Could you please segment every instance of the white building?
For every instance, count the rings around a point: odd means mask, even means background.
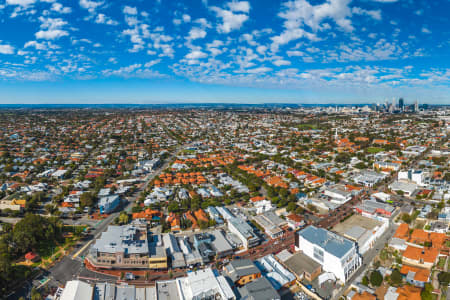
[[[242,242],[243,246],[247,249],[255,246],[259,244],[259,238],[255,233],[250,225],[245,221],[239,218],[234,217],[227,220],[228,224],[228,230],[232,233],[238,236],[239,238]]]
[[[78,280],[71,280],[73,281],[68,281],[59,299],[62,300],[70,300],[85,299],[89,300],[92,299],[93,295],[94,288],[89,284]]]
[[[361,264],[362,259],[357,250],[356,243],[327,230],[313,226],[309,226],[298,232],[295,237],[295,248],[297,251],[301,251],[310,258],[322,265],[324,271],[333,273],[336,277],[345,283],[358,268]]]
[[[331,197],[331,201],[336,202],[334,203],[342,204],[352,199],[352,193],[341,188],[334,186],[335,187],[330,187],[325,189],[324,192],[325,195]]]
[[[423,186],[424,184],[424,172],[421,170],[409,170],[407,171],[400,171],[398,174],[398,180],[403,180],[413,182],[420,186]]]
[[[256,213],[259,214],[269,211],[273,210],[276,208],[271,202],[271,201],[264,199],[265,200],[258,201],[253,203],[253,204],[256,209]]]
[[[176,299],[189,300],[212,299],[216,299],[229,300],[236,299],[236,296],[228,283],[224,277],[216,273],[211,268],[205,269],[187,273],[187,277],[178,278],[174,280],[164,281],[158,281],[156,284],[156,299]]]
[[[395,181],[389,185],[389,187],[393,192],[401,191],[405,194],[404,195],[409,197],[410,196],[416,191],[417,187],[418,186],[414,183],[410,183],[405,181]]]

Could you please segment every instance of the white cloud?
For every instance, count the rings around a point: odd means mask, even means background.
[[[187,23],[191,21],[191,17],[187,14],[183,14],[182,17],[183,22]]]
[[[88,0],[80,0],[79,3],[82,8],[86,9],[91,13],[93,13],[99,6],[103,5],[104,2],[103,1],[99,2]]]
[[[67,24],[68,23],[60,18],[49,18],[39,17],[39,19],[42,23],[40,27],[42,29],[47,29],[38,31],[35,35],[37,39],[44,39],[51,40],[60,38],[69,35],[67,34],[69,33],[61,28]]]
[[[381,14],[381,10],[366,10],[359,7],[353,7],[352,9],[352,13],[355,14],[362,15],[366,15],[371,17],[376,20],[380,20],[382,19]]]
[[[304,56],[305,54],[304,52],[296,50],[292,50],[294,51],[288,51],[286,52],[289,57],[295,56],[293,57],[300,56]]]
[[[311,5],[307,0],[297,0],[292,2],[287,2],[284,6],[284,10],[278,15],[285,20],[284,26],[289,29],[298,28],[303,24],[308,26],[315,31],[323,29],[321,25],[322,21],[327,18],[333,19],[338,26],[343,30],[347,31],[351,31],[354,29],[349,18],[352,13],[348,5],[352,0],[328,0],[321,4],[317,5]]]
[[[14,54],[14,47],[10,46],[12,45],[4,44],[0,44],[0,54]]]
[[[221,33],[228,33],[234,30],[240,29],[244,22],[248,20],[248,15],[243,13],[234,13],[233,10],[228,10],[213,6],[211,8],[216,14],[218,18],[222,19],[222,23],[218,25],[217,31]],[[229,7],[234,5],[229,3]],[[237,6],[242,6],[241,4]],[[241,2],[237,2],[235,3],[239,3]]]
[[[35,0],[6,0],[6,3],[10,5],[11,5],[28,6],[35,3],[37,1]]]
[[[95,23],[99,24],[114,25],[118,25],[118,22],[113,20],[107,16],[101,13],[99,13],[96,18],[95,21]]]
[[[259,67],[255,68],[246,70],[246,73],[255,74],[265,73],[271,71],[272,69],[273,68],[265,67]]]
[[[54,2],[51,7],[51,10],[62,14],[66,14],[71,13],[72,9],[69,7],[65,7],[61,4],[56,2]]]
[[[189,36],[188,38],[192,40],[196,39],[200,39],[205,37],[206,35],[206,31],[200,28],[193,27],[189,32]]]
[[[158,64],[161,60],[162,59],[155,59],[157,60],[153,60],[146,63],[144,65],[145,68],[149,68],[153,66],[154,65]]]
[[[347,32],[351,32],[354,28],[350,19],[352,15],[352,11],[349,6],[350,0],[326,0],[323,4],[312,5],[306,0],[293,0],[295,1],[286,2],[278,16],[284,19],[283,26],[285,28],[283,32],[277,36],[271,37],[272,41],[271,50],[274,52],[278,51],[279,46],[301,38],[306,38],[314,41],[319,40],[315,32],[332,29],[329,23],[321,23],[325,20],[332,19],[340,29]],[[314,32],[312,33],[305,30],[305,26],[309,27]],[[376,13],[371,13],[376,17]]]
[[[270,37],[273,42],[271,46],[271,50],[274,52],[278,51],[278,47],[281,45],[287,44],[291,41],[296,40],[300,38],[305,37],[309,39],[314,41],[318,39],[315,34],[314,34],[307,32],[300,28],[296,28],[294,29],[290,29],[286,30],[279,35],[278,36]]]
[[[167,77],[167,76],[156,71],[155,71],[148,69],[144,64],[144,69],[142,65],[143,64],[134,64],[114,70],[109,69],[105,70],[102,71],[102,74],[106,76],[116,76],[126,78],[143,78],[147,79],[156,78],[160,78]]]
[[[195,60],[208,57],[207,56],[207,54],[199,50],[193,50],[185,56],[187,59],[191,60]]]
[[[200,19],[196,19],[194,22],[201,25],[201,27],[206,28],[211,28],[211,24],[204,18],[198,18]]]
[[[242,34],[240,38],[240,42],[241,40],[245,40],[248,44],[252,46],[256,46],[257,44],[255,40],[254,42],[253,36],[252,34],[246,33],[244,34]]]
[[[68,35],[68,32],[63,30],[58,29],[54,29],[52,30],[38,31],[35,35],[37,39],[44,39],[51,40],[60,38]]]
[[[128,74],[138,69],[143,65],[140,64],[135,64],[124,67],[122,67],[116,70],[107,70],[103,72],[104,74],[109,75],[121,75]]]
[[[219,55],[223,53],[223,47],[224,43],[222,41],[218,40],[214,40],[213,42],[206,44],[208,51],[210,51],[213,57]]]
[[[125,14],[132,15],[137,15],[137,11],[136,7],[125,6],[123,9],[123,13]]]
[[[250,5],[249,2],[245,1],[233,1],[229,3],[228,2],[228,6],[232,11],[237,12],[241,12],[248,13],[250,9]]]
[[[262,55],[265,55],[268,48],[268,47],[263,45],[259,45],[256,49],[257,52]]]
[[[421,32],[427,34],[431,34],[432,33],[428,28],[424,27],[422,27]]]
[[[46,50],[47,48],[47,47],[44,43],[40,43],[36,41],[27,41],[29,42],[25,43],[24,48],[27,48],[32,47],[36,49],[37,50]]]
[[[291,64],[291,62],[287,60],[279,59],[272,62],[272,63],[277,66],[286,66]]]

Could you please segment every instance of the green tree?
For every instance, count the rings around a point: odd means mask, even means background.
[[[394,285],[399,285],[401,284],[403,279],[402,280],[402,275],[399,271],[398,269],[394,269],[391,274],[390,279],[391,283]]]
[[[441,285],[444,286],[448,286],[450,282],[450,272],[440,272],[438,275],[438,279]]]
[[[199,228],[203,230],[208,228],[208,224],[209,226],[208,222],[201,220],[198,221]]]
[[[369,280],[367,276],[365,276],[362,278],[362,282],[361,283],[366,286],[370,285],[369,284]]]
[[[174,201],[172,201],[168,206],[167,208],[169,212],[178,212],[179,210],[179,206],[178,202]]]
[[[295,210],[297,206],[295,202],[289,202],[286,209],[289,213],[290,212],[296,211]]]
[[[375,287],[377,287],[381,285],[383,281],[383,278],[380,272],[378,271],[372,271],[370,275],[370,284]]]
[[[410,224],[412,220],[411,216],[408,214],[402,214],[402,218],[401,216],[402,221],[406,222],[404,223]]]
[[[347,164],[350,162],[351,158],[349,154],[345,152],[340,152],[342,153],[337,154],[335,158],[335,162]]]
[[[355,167],[356,168],[361,169],[365,169],[366,167],[365,163],[364,162],[360,162],[356,164]]]
[[[424,300],[433,300],[432,293],[433,288],[431,284],[428,283],[427,282],[421,292],[421,299]]]
[[[129,220],[129,215],[124,211],[120,213],[119,218],[119,224],[124,225],[124,224],[128,224]]]
[[[84,192],[80,197],[80,205],[83,207],[92,207],[94,203],[94,195],[90,192]]]
[[[15,225],[12,234],[13,240],[16,245],[16,249],[20,252],[24,253],[24,252],[44,246],[61,238],[62,232],[62,223],[55,217],[46,218],[38,215],[30,214],[26,214],[24,218]]]

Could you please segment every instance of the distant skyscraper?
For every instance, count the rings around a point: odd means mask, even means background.
[[[404,109],[404,99],[402,98],[400,98],[399,101],[398,105],[399,103],[399,108],[402,112]]]
[[[418,100],[416,100],[414,106],[414,111],[417,112],[419,111],[419,107]]]

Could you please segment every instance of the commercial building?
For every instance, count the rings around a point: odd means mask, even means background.
[[[234,218],[235,216],[225,207],[216,207],[216,209],[220,214],[224,220],[228,221],[230,219]]]
[[[188,272],[186,277],[178,278],[174,280],[164,281],[158,281],[156,284],[156,299],[164,300],[177,299],[190,300],[211,299],[232,300],[236,299],[236,296],[225,278],[209,268],[196,271]]]
[[[316,278],[322,273],[322,268],[320,264],[303,253],[301,252],[297,252],[285,261],[285,265],[289,268],[289,270],[293,272],[297,278],[297,279],[301,280],[305,279],[310,282],[311,282]]]
[[[389,223],[387,219],[383,218],[379,220],[371,216],[367,217],[360,215],[354,215],[342,222],[341,222],[334,226],[332,230],[342,236],[357,243],[359,253],[364,254],[375,245],[376,240],[381,237],[383,233],[388,229]]]
[[[263,276],[267,278],[276,290],[280,290],[281,288],[290,286],[295,280],[296,276],[287,269],[279,262],[275,258],[271,253],[259,259],[255,262],[256,266],[261,270]]]
[[[390,205],[385,203],[381,203],[373,200],[364,200],[361,202],[362,203],[355,206],[355,210],[360,214],[364,216],[373,217],[379,215],[383,216],[384,217],[389,217],[394,213],[395,209],[394,207]]]
[[[56,297],[51,299],[60,300],[152,300],[156,299],[156,291],[155,287],[138,287],[124,283],[122,284],[115,284],[100,282],[91,284],[77,280],[71,280],[73,281],[68,281],[60,296],[56,292]]]
[[[327,230],[313,226],[309,226],[296,233],[295,240],[295,248],[297,251],[301,251],[306,255],[322,265],[323,270],[333,273],[336,277],[345,283],[355,271],[359,268],[362,260],[358,251],[356,243],[348,239]]]
[[[241,299],[256,300],[281,300],[280,296],[270,283],[269,280],[264,277],[258,279],[249,283],[242,287],[238,289]]]
[[[424,172],[421,170],[414,170],[410,169],[412,170],[402,171],[398,172],[398,180],[400,180],[409,181],[418,184],[416,185],[423,186],[424,184],[424,178],[425,180]]]
[[[63,300],[69,300],[88,299],[86,300],[92,299],[93,295],[94,289],[90,284],[77,280],[73,280],[67,282],[65,287],[61,294],[60,298],[58,299]]]
[[[241,240],[243,245],[246,249],[257,246],[259,244],[260,240],[260,239],[256,234],[251,226],[245,221],[239,218],[234,217],[227,220],[228,222],[228,230],[238,236],[240,240]]]
[[[162,237],[163,243],[167,253],[170,256],[171,260],[171,264],[172,268],[181,268],[186,267],[186,264],[185,259],[183,253],[180,248],[176,238],[173,234],[164,234]]]
[[[224,266],[224,274],[228,276],[233,282],[237,286],[241,286],[246,284],[256,279],[261,277],[261,271],[258,269],[253,261],[249,259],[236,259],[231,261],[231,262]]]
[[[384,174],[373,171],[367,170],[362,170],[360,173],[353,178],[354,182],[363,185],[367,187],[371,187],[385,178],[387,176]]]
[[[344,189],[338,186],[333,186],[335,187],[331,187],[325,188],[323,194],[331,198],[331,201],[336,202],[334,203],[342,204],[352,199],[352,192]]]
[[[221,230],[215,230],[211,232],[212,238],[212,242],[211,242],[216,252],[216,257],[218,258],[222,258],[233,254],[233,248],[229,242],[228,242],[223,233]]]
[[[287,222],[279,217],[272,211],[269,211],[254,217],[253,216],[253,220],[257,222],[264,230],[266,234],[270,236],[273,240],[274,239],[280,236],[284,233],[283,229],[280,227],[288,225],[287,224]]]
[[[404,181],[396,181],[392,183],[389,186],[390,189],[395,192],[400,191],[406,196],[412,196],[415,191],[416,191],[417,187],[418,186],[414,183],[412,183]]]
[[[211,206],[207,208],[207,211],[211,219],[215,220],[216,224],[220,225],[224,223],[220,216],[220,214],[218,210],[215,207]]]
[[[109,214],[113,212],[120,204],[120,196],[118,195],[107,195],[109,196],[104,196],[99,199],[98,204],[99,209],[101,214]]]
[[[147,234],[147,229],[131,225],[126,225],[122,226],[109,226],[108,228],[94,244],[91,248],[87,257],[91,264],[97,267],[114,269],[115,268],[142,268],[163,269],[167,268],[167,257],[163,247],[155,245],[150,246]]]
[[[400,163],[388,162],[384,162],[376,161],[378,162],[374,162],[373,166],[378,169],[385,170],[395,171],[399,170],[399,169],[401,165]]]

